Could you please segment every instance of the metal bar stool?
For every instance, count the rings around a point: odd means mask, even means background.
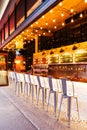
[[[24,82],[25,80],[24,85],[24,92],[25,94],[30,96],[31,91],[31,87],[29,78],[28,74],[24,73]]]
[[[68,102],[67,116],[68,118],[68,127],[70,127],[70,123],[71,109],[71,100],[73,97],[76,101],[77,108],[78,116],[79,119],[79,112],[78,103],[78,99],[74,92],[74,85],[72,81],[65,78],[61,78],[60,81],[61,79],[61,83],[62,87],[61,85],[62,89],[62,93],[60,103],[58,116],[58,120],[59,120],[61,108],[62,104],[63,98],[66,98]],[[68,83],[71,82],[72,88],[72,92],[68,92],[70,93],[67,92],[68,87]]]
[[[38,104],[40,92],[41,89],[42,93],[42,104],[44,110],[44,97],[45,99],[44,94],[44,88],[45,86],[44,81],[44,77],[40,76],[37,76],[38,82],[38,88],[37,101],[37,106]]]
[[[58,99],[58,86],[57,81],[54,77],[53,79],[50,75],[50,77],[48,77],[49,89],[48,99],[47,110],[48,112],[48,108],[50,100],[50,95],[53,94],[54,96],[54,116],[56,116],[56,112]]]

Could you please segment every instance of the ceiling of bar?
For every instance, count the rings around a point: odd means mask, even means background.
[[[38,19],[38,20],[28,27],[16,37],[8,44],[3,48],[7,48],[11,49],[14,48],[14,47],[17,42],[22,42],[28,40],[28,41],[34,39],[35,39],[35,37],[43,35],[50,36],[52,36],[53,32],[54,32],[66,26],[65,21],[66,19],[71,18],[71,23],[75,22],[73,20],[73,16],[79,13],[80,13],[79,19],[80,19],[85,16],[81,13],[86,10],[87,10],[87,0],[68,0],[68,3],[67,0],[64,0],[61,2],[52,9],[48,11],[48,12]]]

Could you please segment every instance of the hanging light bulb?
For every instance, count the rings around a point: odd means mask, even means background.
[[[55,18],[54,20],[53,18],[53,22],[56,22]]]
[[[73,17],[71,20],[71,23],[75,22],[74,21]]]
[[[63,22],[62,25],[63,26],[66,24]]]
[[[84,17],[83,16],[82,12],[81,14],[80,12],[80,18]]]
[[[49,33],[51,33],[51,30],[48,30]]]
[[[59,6],[62,6],[62,2],[61,3],[60,1]]]
[[[63,11],[61,14],[61,17],[65,16],[64,15]]]
[[[46,26],[48,25],[47,21],[46,24],[45,22]]]
[[[72,14],[74,12],[73,8],[71,8],[70,11]]]

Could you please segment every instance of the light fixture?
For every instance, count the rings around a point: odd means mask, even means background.
[[[48,25],[47,21],[46,24],[45,22],[46,26]]]
[[[45,52],[42,52],[42,55],[45,55]]]
[[[61,14],[61,17],[65,16],[64,15],[63,11]]]
[[[54,26],[55,30],[57,27],[58,26]]]
[[[45,32],[42,34],[45,35]]]
[[[38,32],[38,30],[35,30],[35,32]]]
[[[84,17],[83,16],[82,12],[81,14],[80,12],[80,18]]]
[[[21,33],[24,34],[24,31]],[[18,38],[17,36],[16,38]]]
[[[54,20],[53,18],[53,22],[56,22],[55,18]]]
[[[71,20],[71,23],[75,22],[74,21],[73,17]]]
[[[66,24],[63,22],[62,25],[63,26]]]
[[[31,36],[33,34],[31,31]]]
[[[71,8],[70,11],[72,14],[74,12],[73,8]]]
[[[28,32],[29,32],[29,30],[25,30]]]
[[[76,50],[77,48],[77,46],[75,44],[72,48],[72,50]]]
[[[30,26],[33,27],[33,25]]]
[[[54,53],[51,49],[50,54],[54,54]]]
[[[41,17],[44,19],[44,16]]]
[[[50,10],[50,13],[54,12],[52,11],[54,10]]]
[[[87,3],[87,0],[83,1],[86,3]]]
[[[64,51],[61,47],[60,52],[60,53],[64,52]]]
[[[41,34],[38,35],[41,36]]]
[[[35,23],[38,24],[38,22]]]
[[[40,27],[41,30],[44,28]]]
[[[61,3],[60,1],[59,6],[62,6],[62,2]]]
[[[48,30],[49,33],[51,33],[51,30]]]

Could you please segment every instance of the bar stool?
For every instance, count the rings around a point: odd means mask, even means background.
[[[57,80],[56,79],[51,77],[50,75],[48,78],[49,88],[48,101],[47,106],[47,110],[48,112],[48,108],[50,100],[50,95],[53,94],[54,96],[54,116],[56,116],[56,112],[58,99],[58,87]]]
[[[45,86],[44,81],[44,77],[40,76],[37,76],[38,82],[38,88],[37,101],[37,106],[38,104],[40,92],[41,89],[42,93],[42,104],[44,110],[44,97],[45,99],[44,94],[44,88]]]
[[[68,102],[67,116],[68,118],[68,127],[70,127],[70,122],[71,108],[71,100],[73,97],[76,101],[77,108],[78,116],[79,119],[79,112],[78,103],[78,99],[74,92],[74,85],[72,81],[65,78],[61,78],[60,80],[61,80],[62,89],[62,93],[60,103],[58,116],[58,120],[59,120],[61,108],[62,104],[63,98],[66,98]],[[72,90],[73,91],[68,93],[67,91],[68,89],[68,83],[70,82],[71,84]]]
[[[25,80],[24,85],[24,93],[30,96],[31,88],[30,82],[28,74],[24,73],[24,82]]]
[[[34,99],[34,79],[33,75],[29,74],[28,75],[29,79],[30,83],[29,82],[30,86],[30,93],[32,93],[32,103]]]
[[[20,93],[21,91],[22,93],[22,83],[20,79],[19,74],[16,72],[14,72],[15,80],[15,92],[18,92],[18,97]]]

